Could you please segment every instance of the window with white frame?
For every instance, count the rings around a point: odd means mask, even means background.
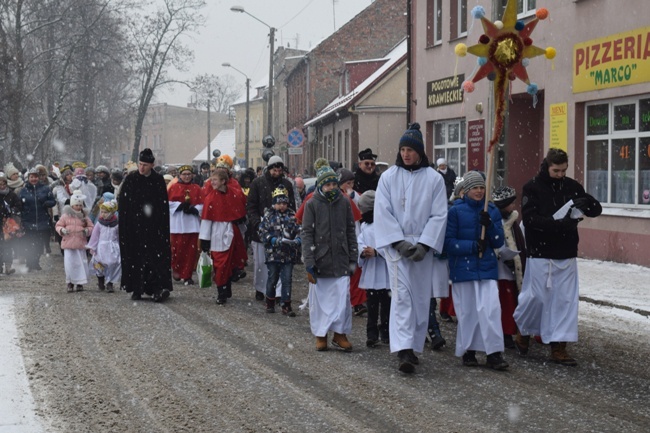
[[[458,23],[457,22],[458,28],[458,37],[467,36],[467,0],[458,0]]]
[[[430,0],[427,7],[429,16],[428,19],[429,28],[426,30],[430,33],[427,36],[428,46],[437,45],[442,44],[442,4],[443,0]]]
[[[523,18],[534,14],[536,9],[536,0],[517,0],[517,18]],[[506,6],[508,0],[501,0],[501,12],[499,15],[498,19],[501,19]]]
[[[586,190],[603,204],[620,205],[627,207],[644,207],[650,205],[650,95],[638,98],[630,98],[592,103],[586,106],[585,114],[586,140]]]
[[[449,167],[453,169],[458,176],[463,176],[466,171],[467,150],[466,141],[466,123],[465,119],[452,120],[436,122],[434,124],[434,162],[439,158],[445,158]]]

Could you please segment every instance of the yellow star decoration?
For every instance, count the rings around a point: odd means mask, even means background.
[[[468,47],[463,44],[458,44],[455,48],[455,53],[462,58],[468,52],[479,57],[478,62],[480,67],[471,79],[465,81],[462,85],[464,92],[471,93],[474,89],[474,84],[485,77],[495,81],[495,89],[496,120],[494,134],[488,149],[490,151],[493,145],[500,137],[505,111],[505,93],[509,81],[518,78],[527,84],[527,92],[533,96],[536,104],[537,85],[530,82],[526,68],[529,59],[543,54],[549,59],[555,58],[556,49],[549,47],[545,49],[534,46],[530,36],[539,21],[548,18],[548,11],[544,8],[537,8],[536,17],[527,24],[517,20],[517,0],[508,0],[503,16],[501,21],[492,22],[485,18],[485,11],[479,5],[472,10],[472,15],[476,18],[480,18],[485,33],[480,36],[478,44]]]

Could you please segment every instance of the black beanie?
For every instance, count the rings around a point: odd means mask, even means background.
[[[139,161],[153,164],[155,160],[155,158],[151,149],[149,148],[145,148],[140,152],[139,157]]]
[[[425,154],[422,134],[420,131],[420,127],[419,123],[415,122],[406,130],[400,140],[399,145],[399,149],[406,146],[411,148],[415,150],[420,156]]]

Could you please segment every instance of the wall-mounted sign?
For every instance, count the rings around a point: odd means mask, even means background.
[[[485,171],[485,119],[478,119],[476,120],[471,120],[467,122],[467,144],[468,148],[467,153],[467,171],[476,170]]]
[[[565,151],[568,151],[567,141],[568,139],[568,131],[567,126],[568,120],[567,103],[550,104],[550,147],[555,148],[559,148]]]
[[[441,106],[458,103],[462,103],[463,97],[462,83],[464,80],[464,74],[448,77],[438,80],[432,81],[427,83],[427,108]]]
[[[645,27],[626,32],[612,35],[580,43],[574,45],[573,54],[573,93],[631,85],[650,81],[650,27]]]

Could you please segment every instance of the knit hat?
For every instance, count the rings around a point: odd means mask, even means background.
[[[5,175],[6,173],[7,178],[9,178],[13,175],[20,172],[14,165],[13,163],[9,162],[9,163],[5,165],[4,169]]]
[[[139,161],[152,164],[155,162],[155,158],[151,149],[149,148],[144,148],[139,154]]]
[[[436,166],[445,165],[447,165],[447,162],[445,158],[438,158],[436,162]]]
[[[97,173],[101,173],[99,172],[105,173],[110,176],[110,171],[107,166],[102,165],[98,165],[95,170],[96,172]]]
[[[334,171],[330,166],[328,161],[324,158],[318,158],[314,163],[314,168],[317,174],[316,187],[320,190],[324,184],[331,182],[335,182],[338,183],[338,177]]]
[[[373,154],[371,149],[369,148],[368,148],[358,153],[359,161],[370,160],[376,160],[377,156],[376,154]]]
[[[70,206],[79,205],[84,205],[84,201],[86,197],[80,190],[75,190],[77,191],[74,191],[70,198]]]
[[[375,190],[368,190],[361,195],[357,204],[358,207],[361,212],[364,213],[374,210],[375,194]]]
[[[173,176],[169,174],[165,174],[164,176],[163,174],[163,177],[166,183],[167,183],[171,182],[174,178]]]
[[[106,212],[112,213],[116,212],[118,208],[118,204],[116,200],[113,199],[111,200],[106,201],[100,205],[100,209]]]
[[[108,192],[106,192],[102,194],[102,199],[105,201],[103,202],[109,201],[114,199],[115,197],[114,193]]]
[[[94,173],[96,172],[94,168],[90,167],[88,167],[85,169],[85,173],[87,174],[90,173]]]
[[[470,171],[465,174],[463,182],[463,188],[465,192],[469,191],[473,188],[482,186],[482,188],[486,186],[484,177],[481,172],[477,171]]]
[[[279,167],[280,168],[284,168],[284,163],[281,157],[276,155],[270,157],[267,163],[267,167],[270,169],[271,168]]]
[[[419,123],[415,122],[407,129],[401,138],[399,144],[399,148],[405,147],[409,147],[413,149],[421,155],[424,155],[424,146],[422,133],[420,131],[420,127]]]
[[[493,202],[499,209],[503,209],[515,201],[516,197],[516,192],[514,188],[507,186],[503,186],[494,189],[491,196]]]
[[[457,177],[454,182],[454,186],[453,195],[454,198],[459,198],[461,193],[464,189],[464,178],[462,177]]]
[[[38,171],[40,176],[41,175],[47,175],[48,173],[47,169],[45,166],[41,164],[37,164],[35,167]]]
[[[343,184],[344,183],[355,179],[354,174],[349,170],[344,168],[340,168],[338,171],[338,181],[339,185]]]
[[[289,203],[288,191],[287,190],[284,186],[281,186],[277,188],[272,192],[272,202],[273,204],[282,203]]]

